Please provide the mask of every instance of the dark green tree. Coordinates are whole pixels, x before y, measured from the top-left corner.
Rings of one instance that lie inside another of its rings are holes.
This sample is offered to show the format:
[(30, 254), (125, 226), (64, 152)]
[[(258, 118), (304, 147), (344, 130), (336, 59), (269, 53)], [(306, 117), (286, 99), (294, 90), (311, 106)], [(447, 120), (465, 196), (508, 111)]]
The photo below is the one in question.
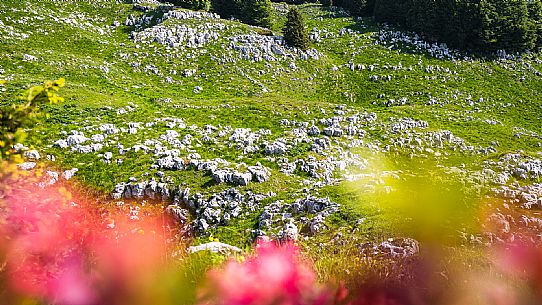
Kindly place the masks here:
[(367, 4), (367, 0), (340, 0), (335, 4), (342, 7), (346, 10), (351, 14), (357, 16), (366, 15), (368, 9)]
[(542, 1), (538, 0), (535, 0), (528, 3), (528, 7), (530, 23), (530, 26), (536, 36), (536, 48), (542, 48)]
[(305, 26), (305, 22), (303, 16), (296, 7), (292, 7), (289, 11), (287, 17), (287, 21), (284, 28), (284, 37), (285, 41), (288, 45), (292, 47), (296, 47), (303, 50), (307, 50), (309, 48), (310, 44), (307, 31)]
[(406, 24), (400, 24), (410, 29), (419, 33), (423, 33), (426, 39), (431, 40), (438, 40), (438, 32), (441, 30), (436, 28), (436, 23), (437, 19), (436, 12), (436, 1), (432, 0), (408, 0), (407, 14), (405, 16), (405, 20)]
[(493, 0), (491, 1), (485, 1), (481, 2), (482, 26), (482, 32), (483, 42), (485, 45), (484, 49), (488, 51), (494, 51), (498, 49), (503, 49), (515, 51), (523, 51), (527, 49), (534, 49), (537, 36), (531, 27), (528, 8), (526, 0)]
[(213, 11), (218, 14), (223, 18), (237, 17), (238, 18), (241, 13), (243, 8), (243, 4), (241, 0), (211, 0), (211, 7)]
[(169, 0), (161, 2), (168, 2), (173, 4), (177, 6), (180, 6), (184, 8), (195, 10), (209, 10), (210, 6), (210, 0)]
[(409, 9), (409, 1), (405, 0), (377, 0), (375, 3), (374, 12), (374, 16), (376, 21), (381, 22), (386, 22), (392, 24), (406, 26), (407, 21), (407, 16)]
[(271, 4), (270, 0), (243, 0), (243, 5), (242, 20), (249, 24), (262, 27), (271, 27)]

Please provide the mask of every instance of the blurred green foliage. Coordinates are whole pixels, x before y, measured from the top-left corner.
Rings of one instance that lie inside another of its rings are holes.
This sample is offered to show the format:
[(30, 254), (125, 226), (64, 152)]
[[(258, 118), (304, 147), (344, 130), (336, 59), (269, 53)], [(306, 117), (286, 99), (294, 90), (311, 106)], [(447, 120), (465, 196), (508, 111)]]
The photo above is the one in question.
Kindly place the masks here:
[[(24, 129), (31, 127), (35, 120), (40, 114), (39, 109), (40, 105), (49, 104), (55, 104), (63, 101), (63, 98), (57, 95), (60, 88), (64, 86), (65, 80), (62, 78), (54, 81), (46, 81), (43, 85), (31, 87), (19, 99), (24, 103), (7, 105), (0, 108), (0, 156), (2, 160), (2, 168), (0, 171), (1, 176), (10, 175), (15, 169), (11, 163), (17, 163), (20, 159), (19, 153), (14, 147), (15, 144), (23, 142), (26, 136)], [(0, 85), (5, 85), (5, 81), (0, 81)]]

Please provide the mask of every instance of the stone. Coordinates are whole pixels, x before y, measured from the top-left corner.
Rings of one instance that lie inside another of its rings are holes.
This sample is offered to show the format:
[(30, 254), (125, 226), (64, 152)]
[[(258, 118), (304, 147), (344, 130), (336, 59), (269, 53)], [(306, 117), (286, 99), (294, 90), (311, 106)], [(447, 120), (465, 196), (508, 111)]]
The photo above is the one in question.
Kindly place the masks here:
[(62, 177), (66, 180), (70, 180), (78, 171), (78, 168), (72, 168), (71, 170), (67, 170), (62, 173)]
[(18, 164), (17, 163), (17, 167), (22, 170), (29, 171), (27, 170), (31, 170), (35, 168), (37, 164), (34, 162), (26, 162)]
[(99, 152), (98, 151), (102, 150), (103, 146), (102, 144), (98, 143), (93, 143), (95, 144), (90, 144), (91, 151), (95, 152)]
[(147, 182), (142, 182), (133, 184), (131, 189), (132, 195), (132, 197), (136, 199), (140, 199), (144, 198), (144, 194), (146, 186), (147, 186)]
[(309, 226), (309, 227), (311, 234), (315, 235), (325, 227), (325, 221), (324, 217), (321, 216), (323, 215), (318, 215), (312, 219), (311, 220)]
[(122, 198), (124, 195), (126, 188), (126, 184), (124, 183), (120, 183), (116, 185), (115, 186), (112, 194), (112, 198), (117, 200)]
[(183, 223), (184, 223), (188, 220), (188, 216), (189, 214), (188, 210), (182, 208), (176, 205), (171, 205), (166, 208), (166, 213), (173, 217), (176, 221)]
[(196, 230), (201, 234), (205, 234), (209, 228), (209, 226), (206, 220), (204, 219), (198, 219), (196, 222)]
[(284, 242), (291, 241), (297, 241), (299, 236), (299, 232), (298, 228), (295, 224), (291, 218), (290, 222), (286, 223), (278, 235), (280, 240)]
[(207, 243), (196, 246), (191, 246), (187, 249), (189, 253), (194, 253), (202, 251), (209, 251), (213, 253), (222, 254), (228, 254), (241, 253), (242, 251), (240, 248), (227, 244), (219, 242), (209, 242), (211, 243)]
[(95, 142), (96, 143), (100, 143), (104, 141), (105, 139), (105, 137), (101, 134), (96, 134), (91, 136), (91, 141)]
[(343, 131), (341, 127), (339, 126), (330, 126), (332, 127), (328, 127), (324, 128), (323, 133), (328, 136), (339, 137), (343, 135)]
[(285, 54), (285, 53), (284, 49), (277, 45), (273, 44), (271, 47), (271, 51), (275, 54), (280, 56), (284, 56)]
[(38, 183), (38, 185), (40, 188), (44, 188), (48, 186), (54, 185), (58, 180), (59, 176), (57, 172), (51, 171), (46, 171), (45, 175), (43, 176), (42, 181)]
[(318, 136), (320, 134), (320, 130), (317, 126), (313, 125), (310, 127), (309, 128), (307, 133), (311, 136)]
[(23, 61), (31, 62), (32, 61), (36, 61), (39, 59), (36, 57), (28, 54), (24, 54), (23, 57)]
[(382, 256), (396, 259), (401, 258), (403, 259), (413, 257), (419, 254), (419, 242), (411, 238), (391, 238), (381, 243), (370, 242), (357, 246), (362, 254), (371, 257), (378, 256)]
[(251, 173), (242, 173), (234, 170), (228, 169), (216, 169), (211, 171), (212, 178), (217, 184), (226, 183), (232, 184), (238, 186), (245, 186), (249, 184), (253, 177)]
[(270, 170), (264, 167), (259, 164), (255, 165), (257, 166), (252, 166), (248, 167), (249, 172), (252, 174), (252, 180), (256, 182), (266, 182), (269, 178), (271, 174)]
[(78, 134), (74, 134), (76, 135), (70, 135), (66, 140), (67, 145), (70, 146), (74, 146), (79, 145), (84, 143), (89, 140), (88, 139), (82, 135)]
[(509, 222), (503, 214), (499, 213), (495, 213), (491, 215), (488, 218), (489, 225), (491, 225), (494, 232), (500, 235), (506, 234), (510, 233), (510, 224)]
[(353, 136), (357, 134), (358, 132), (358, 131), (357, 127), (352, 124), (350, 125), (349, 126), (345, 128), (345, 131), (348, 136)]
[(24, 153), (24, 157), (28, 160), (33, 160), (31, 161), (39, 160), (41, 157), (38, 151), (34, 150), (29, 150), (31, 151), (27, 151)]
[(182, 74), (185, 77), (190, 77), (194, 76), (197, 72), (197, 70), (193, 69), (185, 69)]
[(213, 172), (212, 175), (213, 180), (218, 184), (224, 183), (226, 182), (227, 172), (223, 170), (217, 170)]
[(264, 150), (266, 154), (275, 155), (281, 155), (285, 154), (288, 149), (287, 148), (286, 144), (280, 141), (275, 141), (275, 142), (268, 144), (267, 143), (264, 149)]
[(107, 152), (105, 153), (104, 154), (104, 159), (108, 161), (112, 159), (113, 155), (111, 152)]
[(236, 185), (244, 186), (248, 185), (252, 178), (252, 175), (249, 173), (241, 173), (237, 172), (233, 174), (232, 179), (233, 184)]
[(66, 140), (60, 139), (62, 140), (58, 140), (53, 144), (57, 146), (58, 146), (63, 149), (68, 147), (69, 146)]

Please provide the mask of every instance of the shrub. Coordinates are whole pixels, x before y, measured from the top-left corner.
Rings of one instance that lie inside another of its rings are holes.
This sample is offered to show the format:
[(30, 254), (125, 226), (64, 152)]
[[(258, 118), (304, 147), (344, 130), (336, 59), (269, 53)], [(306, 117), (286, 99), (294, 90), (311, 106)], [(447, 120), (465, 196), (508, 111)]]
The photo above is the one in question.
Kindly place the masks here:
[(256, 31), (259, 35), (266, 36), (274, 36), (274, 34), (271, 30), (267, 29), (256, 29)]
[(36, 86), (31, 88), (25, 92), (21, 99), (23, 103), (19, 105), (4, 106), (0, 108), (0, 156), (2, 160), (9, 159), (14, 154), (13, 145), (22, 141), (25, 137), (23, 129), (31, 126), (33, 120), (38, 114), (38, 109), (40, 105), (60, 102), (64, 100), (56, 94), (60, 88), (64, 86), (64, 78), (59, 80), (46, 82), (43, 86)]

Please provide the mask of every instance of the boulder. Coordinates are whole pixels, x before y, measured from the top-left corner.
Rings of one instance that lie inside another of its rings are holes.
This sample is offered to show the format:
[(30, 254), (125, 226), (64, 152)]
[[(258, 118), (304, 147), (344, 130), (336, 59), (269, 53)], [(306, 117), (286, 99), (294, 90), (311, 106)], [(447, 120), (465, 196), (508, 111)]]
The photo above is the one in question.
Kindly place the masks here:
[(74, 146), (79, 145), (84, 143), (89, 140), (83, 135), (81, 134), (73, 134), (75, 135), (70, 135), (66, 140), (67, 145), (70, 146)]
[(27, 171), (32, 169), (36, 167), (37, 164), (34, 162), (25, 162), (23, 163), (17, 164), (17, 166), (19, 169)]
[(196, 246), (191, 246), (187, 249), (189, 253), (194, 253), (202, 251), (209, 251), (213, 253), (222, 254), (228, 254), (241, 253), (242, 251), (240, 248), (223, 243), (217, 242), (212, 242), (204, 244), (203, 244)]
[(40, 159), (41, 157), (38, 151), (34, 150), (29, 150), (31, 151), (27, 151), (24, 153), (24, 157), (28, 160), (35, 161)]
[(259, 164), (255, 165), (257, 166), (252, 166), (248, 167), (249, 172), (252, 174), (252, 180), (256, 182), (264, 182), (268, 180), (271, 174), (270, 170), (265, 167), (264, 167)]
[(297, 241), (299, 235), (299, 231), (298, 228), (293, 221), (293, 219), (290, 219), (290, 222), (286, 223), (278, 235), (279, 239), (283, 242), (292, 241)]
[(313, 125), (311, 126), (310, 126), (307, 133), (311, 136), (318, 136), (320, 134), (320, 130), (317, 126)]
[(78, 169), (79, 168), (72, 168), (71, 170), (67, 170), (62, 173), (62, 176), (65, 180), (69, 180), (77, 173)]

